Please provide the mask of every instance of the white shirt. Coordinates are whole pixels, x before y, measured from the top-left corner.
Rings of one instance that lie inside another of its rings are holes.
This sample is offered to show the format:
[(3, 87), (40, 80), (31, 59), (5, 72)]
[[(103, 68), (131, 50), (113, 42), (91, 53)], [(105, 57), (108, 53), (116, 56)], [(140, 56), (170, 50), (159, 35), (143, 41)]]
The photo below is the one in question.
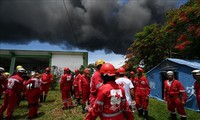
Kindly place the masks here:
[(117, 79), (116, 78), (115, 82), (124, 88), (127, 101), (128, 101), (128, 102), (130, 106), (132, 102), (132, 98), (130, 93), (130, 89), (134, 88), (134, 87), (130, 79), (123, 77), (121, 77)]

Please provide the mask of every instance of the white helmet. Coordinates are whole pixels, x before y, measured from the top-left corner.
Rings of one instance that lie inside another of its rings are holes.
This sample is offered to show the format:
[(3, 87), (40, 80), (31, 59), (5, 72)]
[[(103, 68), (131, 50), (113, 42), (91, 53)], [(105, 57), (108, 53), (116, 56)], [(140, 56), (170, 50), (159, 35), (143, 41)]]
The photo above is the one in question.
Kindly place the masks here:
[(167, 75), (174, 75), (173, 71), (169, 71), (168, 70)]
[(200, 75), (200, 70), (193, 70), (192, 73), (194, 75)]
[(25, 71), (25, 69), (23, 68), (19, 68), (17, 71), (17, 72), (24, 73)]

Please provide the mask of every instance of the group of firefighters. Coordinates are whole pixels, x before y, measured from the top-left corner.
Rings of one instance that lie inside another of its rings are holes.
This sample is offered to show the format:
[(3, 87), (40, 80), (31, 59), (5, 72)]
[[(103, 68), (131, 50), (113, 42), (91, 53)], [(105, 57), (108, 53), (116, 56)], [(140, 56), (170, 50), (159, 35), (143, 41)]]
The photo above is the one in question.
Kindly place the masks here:
[[(134, 118), (134, 111), (137, 110), (139, 117), (143, 116), (145, 120), (148, 120), (148, 109), (150, 89), (149, 84), (147, 79), (144, 75), (144, 71), (141, 67), (136, 69), (136, 75), (133, 70), (130, 73), (130, 77), (126, 76), (126, 71), (122, 66), (116, 70), (112, 64), (108, 63), (101, 59), (100, 59), (95, 62), (95, 67), (96, 69), (92, 76), (90, 76), (90, 69), (85, 68), (82, 75), (78, 69), (74, 70), (75, 75), (72, 75), (71, 70), (67, 67), (64, 68), (64, 73), (63, 73), (59, 82), (60, 84), (60, 90), (62, 98), (63, 108), (62, 106), (62, 110), (71, 109), (76, 105), (82, 105), (82, 113), (87, 113), (85, 119), (86, 120), (95, 120), (99, 116), (103, 120), (126, 120), (124, 119), (133, 120)], [(4, 94), (4, 98), (2, 104), (0, 108), (0, 119), (2, 119), (4, 111), (7, 109), (6, 115), (5, 119), (13, 119), (12, 115), (16, 106), (19, 105), (22, 92), (25, 88), (25, 95), (27, 99), (29, 111), (27, 119), (31, 119), (37, 117), (39, 102), (46, 102), (46, 100), (50, 86), (53, 80), (53, 76), (51, 73), (51, 69), (47, 67), (44, 72), (40, 76), (39, 72), (32, 72), (31, 77), (25, 80), (23, 76), (26, 70), (21, 66), (16, 66), (16, 72), (9, 76), (9, 73), (4, 72), (4, 68), (0, 67), (0, 95)], [(176, 120), (176, 114), (175, 110), (176, 108), (179, 115), (180, 113), (181, 120), (186, 120), (186, 113), (184, 108), (187, 98), (185, 90), (181, 82), (175, 79), (173, 71), (167, 71), (166, 74), (168, 78), (164, 83), (164, 100), (166, 101), (169, 112), (170, 110), (171, 119)], [(193, 70), (192, 73), (195, 80), (194, 87), (196, 95), (199, 109), (200, 107), (200, 70)], [(73, 103), (72, 94), (76, 100), (76, 104)]]

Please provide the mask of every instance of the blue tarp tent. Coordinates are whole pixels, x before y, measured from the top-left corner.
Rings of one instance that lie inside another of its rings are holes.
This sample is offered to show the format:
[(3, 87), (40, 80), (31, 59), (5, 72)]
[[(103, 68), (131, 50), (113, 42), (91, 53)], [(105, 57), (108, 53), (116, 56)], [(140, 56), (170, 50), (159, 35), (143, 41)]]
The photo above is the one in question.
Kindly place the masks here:
[(164, 80), (168, 79), (167, 78), (166, 75), (166, 71), (171, 70), (175, 72), (175, 78), (181, 81), (181, 82), (186, 90), (188, 98), (187, 102), (185, 106), (185, 107), (193, 110), (198, 111), (198, 108), (195, 94), (194, 93), (194, 84), (195, 80), (190, 72), (195, 69), (200, 69), (200, 60), (187, 60), (171, 58), (168, 58), (164, 60), (159, 64), (147, 72), (147, 78), (148, 78), (151, 89), (150, 96), (159, 100), (163, 100), (163, 92), (164, 92), (163, 88)]

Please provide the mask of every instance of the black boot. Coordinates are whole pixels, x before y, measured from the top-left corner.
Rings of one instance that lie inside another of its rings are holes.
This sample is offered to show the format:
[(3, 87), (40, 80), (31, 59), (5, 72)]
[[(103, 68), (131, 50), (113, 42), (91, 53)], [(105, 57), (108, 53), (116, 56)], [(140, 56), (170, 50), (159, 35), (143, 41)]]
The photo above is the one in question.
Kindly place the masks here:
[(144, 112), (144, 120), (148, 120), (148, 111), (146, 109)]
[(141, 110), (138, 110), (138, 114), (140, 118), (143, 114), (143, 109), (139, 109)]
[(46, 99), (47, 95), (44, 95), (44, 102), (46, 102)]
[(181, 117), (181, 120), (186, 120), (188, 118), (186, 117)]
[(172, 113), (171, 114), (171, 120), (177, 120), (176, 114)]
[(43, 95), (40, 95), (40, 103), (44, 102), (43, 101)]
[(86, 105), (82, 105), (82, 113), (86, 113), (85, 106), (86, 108)]
[(76, 106), (81, 105), (80, 100), (80, 98), (77, 98), (76, 104), (78, 105)]

